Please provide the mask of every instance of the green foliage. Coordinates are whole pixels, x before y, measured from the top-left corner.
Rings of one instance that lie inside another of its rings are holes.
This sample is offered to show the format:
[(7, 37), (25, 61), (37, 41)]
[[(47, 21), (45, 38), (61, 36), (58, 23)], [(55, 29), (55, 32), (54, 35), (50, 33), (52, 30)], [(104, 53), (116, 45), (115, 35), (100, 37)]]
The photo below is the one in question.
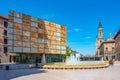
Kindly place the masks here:
[(66, 59), (66, 57), (71, 55), (72, 54), (72, 50), (68, 47), (67, 46), (66, 52), (67, 53), (62, 55), (63, 59)]
[(70, 56), (72, 54), (72, 50), (68, 49), (66, 51), (66, 56)]
[(66, 54), (62, 54), (62, 58), (65, 59), (66, 59)]

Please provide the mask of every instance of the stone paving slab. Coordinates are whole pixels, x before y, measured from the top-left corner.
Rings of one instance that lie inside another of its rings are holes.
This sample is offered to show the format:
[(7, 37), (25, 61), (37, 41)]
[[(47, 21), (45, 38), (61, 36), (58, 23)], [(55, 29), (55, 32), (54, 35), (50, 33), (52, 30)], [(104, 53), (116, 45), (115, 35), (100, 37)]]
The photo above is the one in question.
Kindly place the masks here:
[(119, 63), (115, 64), (117, 65), (111, 66), (108, 68), (98, 69), (82, 70), (51, 70), (37, 69), (33, 68), (35, 69), (27, 69), (11, 70), (7, 70), (9, 71), (4, 70), (0, 70), (0, 80), (120, 80), (120, 65)]

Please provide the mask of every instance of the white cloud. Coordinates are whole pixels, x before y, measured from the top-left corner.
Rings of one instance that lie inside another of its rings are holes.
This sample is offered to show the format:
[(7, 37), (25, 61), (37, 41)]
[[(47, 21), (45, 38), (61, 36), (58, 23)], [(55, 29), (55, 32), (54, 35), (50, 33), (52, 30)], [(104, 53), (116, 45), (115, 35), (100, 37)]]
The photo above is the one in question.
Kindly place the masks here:
[(75, 32), (79, 32), (81, 30), (79, 28), (75, 28), (73, 29)]
[(81, 30), (79, 28), (75, 28), (71, 30), (67, 30), (67, 32), (73, 32), (71, 31), (75, 32), (79, 32)]

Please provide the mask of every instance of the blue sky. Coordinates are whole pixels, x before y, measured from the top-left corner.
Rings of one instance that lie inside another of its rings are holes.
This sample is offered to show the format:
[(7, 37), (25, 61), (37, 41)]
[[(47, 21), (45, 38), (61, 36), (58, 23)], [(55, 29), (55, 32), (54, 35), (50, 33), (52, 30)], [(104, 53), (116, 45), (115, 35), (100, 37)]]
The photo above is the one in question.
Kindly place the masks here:
[(73, 49), (83, 54), (95, 54), (95, 42), (97, 33), (97, 29), (99, 20), (101, 20), (103, 25), (104, 31), (104, 38), (107, 39), (109, 35), (109, 33), (112, 33), (114, 37), (115, 32), (119, 30), (117, 29), (120, 29), (120, 1), (118, 0), (0, 0), (0, 14), (6, 15), (7, 17), (8, 13), (9, 8), (10, 9), (14, 10), (28, 14), (32, 16), (38, 17), (43, 19), (65, 25), (67, 28), (66, 32), (67, 34), (67, 45)]

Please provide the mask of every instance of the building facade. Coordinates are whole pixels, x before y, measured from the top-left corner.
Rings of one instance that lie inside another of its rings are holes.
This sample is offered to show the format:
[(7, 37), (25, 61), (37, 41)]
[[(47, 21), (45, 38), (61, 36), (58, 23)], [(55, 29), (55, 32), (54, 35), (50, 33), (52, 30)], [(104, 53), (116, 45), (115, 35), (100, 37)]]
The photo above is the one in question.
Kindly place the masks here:
[(96, 40), (96, 54), (99, 58), (100, 56), (100, 52), (99, 48), (101, 44), (104, 40), (103, 35), (103, 31), (102, 24), (103, 23), (99, 22), (98, 29), (98, 34)]
[(117, 60), (120, 60), (120, 28), (119, 30), (115, 36), (114, 38), (115, 40), (115, 53), (117, 57)]
[(12, 10), (9, 11), (8, 24), (8, 54), (10, 54), (10, 62), (23, 63), (44, 63), (57, 62), (62, 61), (62, 54), (65, 54), (66, 52), (66, 30), (65, 26), (61, 25), (51, 22), (34, 17), (25, 14), (19, 13), (21, 12), (16, 12)]
[(109, 39), (111, 40), (107, 40), (103, 42), (102, 43), (99, 48), (100, 52), (100, 54), (103, 58), (105, 60), (116, 59), (115, 48), (115, 40), (113, 39)]
[(8, 56), (7, 54), (7, 32), (8, 22), (8, 18), (2, 15), (0, 15), (0, 63), (7, 63), (8, 61), (9, 54)]

